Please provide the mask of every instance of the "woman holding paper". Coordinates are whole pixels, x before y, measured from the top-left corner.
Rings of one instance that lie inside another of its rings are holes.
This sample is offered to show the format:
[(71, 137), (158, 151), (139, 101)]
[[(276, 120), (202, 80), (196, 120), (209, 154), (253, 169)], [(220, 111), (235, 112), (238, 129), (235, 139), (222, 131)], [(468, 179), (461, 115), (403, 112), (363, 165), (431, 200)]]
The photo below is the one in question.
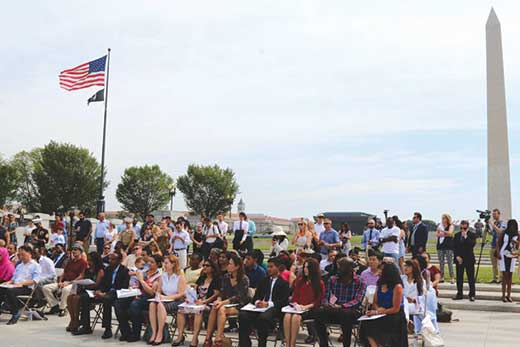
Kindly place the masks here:
[[(210, 260), (204, 260), (202, 272), (196, 283), (197, 299), (193, 304), (199, 306), (205, 306), (215, 301), (220, 293), (220, 277), (218, 264)], [(203, 312), (206, 309), (199, 310), (195, 309), (188, 311), (184, 311), (181, 306), (177, 314), (178, 339), (172, 342), (172, 346), (179, 346), (184, 340), (184, 329), (185, 327), (187, 314), (194, 314), (193, 336), (190, 346), (194, 347), (198, 346), (198, 337), (201, 329), (204, 316)]]
[(292, 313), (285, 313), (283, 324), (285, 337), (285, 343), (287, 347), (292, 347), (296, 346), (296, 341), (301, 321), (312, 317), (310, 310), (319, 307), (325, 291), (324, 283), (321, 279), (321, 273), (318, 262), (314, 258), (309, 258), (304, 263), (302, 276), (296, 279), (294, 283), (294, 288), (290, 308), (296, 312)]
[(367, 312), (367, 316), (385, 315), (376, 319), (363, 321), (361, 325), (361, 334), (364, 339), (368, 340), (370, 347), (386, 346), (399, 347), (403, 347), (408, 346), (407, 331), (407, 325), (404, 311), (403, 286), (396, 264), (384, 263), (380, 279), (378, 281), (372, 309)]
[[(81, 329), (83, 333), (90, 333), (90, 320), (83, 317), (82, 322), (88, 321), (88, 325), (80, 327), (80, 311), (87, 309), (90, 311), (89, 305), (90, 303), (90, 298), (86, 290), (95, 290), (99, 288), (104, 274), (104, 265), (101, 256), (96, 252), (90, 252), (87, 257), (87, 262), (88, 266), (85, 271), (84, 278), (89, 279), (96, 283), (83, 286), (78, 286), (75, 294), (72, 294), (67, 297), (67, 307), (70, 317), (70, 321), (67, 330), (71, 332), (73, 335), (77, 335), (79, 330)], [(80, 305), (84, 301), (89, 303), (86, 305)], [(81, 306), (84, 309), (80, 310)]]
[[(227, 266), (227, 273), (223, 276), (222, 285), (222, 289), (210, 312), (208, 323), (206, 339), (204, 343), (204, 347), (217, 347), (222, 346), (222, 340), (224, 337), (224, 328), (228, 315), (238, 315), (240, 308), (246, 305), (250, 299), (248, 295), (249, 281), (245, 273), (243, 262), (239, 255), (234, 252), (228, 252), (229, 262)], [(212, 341), (212, 336), (216, 327), (217, 329), (216, 337), (213, 345)], [(237, 305), (231, 307), (228, 305)]]
[(185, 295), (186, 287), (186, 282), (183, 274), (181, 270), (179, 259), (173, 255), (164, 258), (164, 271), (156, 285), (156, 300), (150, 303), (149, 310), (149, 318), (152, 331), (151, 337), (149, 341), (152, 345), (161, 345), (163, 338), (164, 326), (168, 315), (176, 312)]

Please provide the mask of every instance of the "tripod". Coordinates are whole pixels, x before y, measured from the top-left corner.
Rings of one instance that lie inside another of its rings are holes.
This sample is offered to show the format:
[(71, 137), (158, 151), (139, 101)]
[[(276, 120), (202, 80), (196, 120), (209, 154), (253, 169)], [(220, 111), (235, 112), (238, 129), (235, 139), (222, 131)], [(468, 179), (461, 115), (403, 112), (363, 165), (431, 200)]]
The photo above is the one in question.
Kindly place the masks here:
[(482, 237), (481, 241), (481, 245), (478, 259), (476, 272), (475, 275), (475, 283), (477, 282), (478, 278), (479, 269), (481, 261), (481, 259), (484, 247), (487, 242), (487, 236), (490, 231), (489, 226), (489, 220), (485, 220), (485, 228)]

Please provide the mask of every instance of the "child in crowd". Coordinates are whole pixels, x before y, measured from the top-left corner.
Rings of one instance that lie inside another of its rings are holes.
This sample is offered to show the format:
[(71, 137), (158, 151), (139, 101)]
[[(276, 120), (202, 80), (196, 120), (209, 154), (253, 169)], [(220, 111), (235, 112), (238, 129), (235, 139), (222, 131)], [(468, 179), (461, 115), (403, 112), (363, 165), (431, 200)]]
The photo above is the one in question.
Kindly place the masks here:
[(63, 227), (60, 223), (56, 228), (56, 232), (51, 235), (51, 242), (53, 247), (54, 247), (58, 244), (62, 244), (65, 245), (65, 238), (63, 234)]
[(134, 268), (130, 269), (129, 273), (130, 277), (129, 286), (132, 288), (138, 288), (140, 287), (140, 283), (137, 274), (139, 272), (143, 273), (146, 271), (145, 266), (146, 262), (144, 257), (140, 257), (136, 259)]

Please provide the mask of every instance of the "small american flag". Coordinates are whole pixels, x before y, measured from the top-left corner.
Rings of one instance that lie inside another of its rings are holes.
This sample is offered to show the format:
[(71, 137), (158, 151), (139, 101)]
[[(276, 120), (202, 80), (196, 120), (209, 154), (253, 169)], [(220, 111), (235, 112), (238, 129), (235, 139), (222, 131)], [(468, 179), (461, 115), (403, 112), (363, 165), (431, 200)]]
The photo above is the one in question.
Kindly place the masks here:
[(107, 55), (100, 58), (86, 63), (85, 63), (73, 68), (62, 71), (59, 76), (60, 87), (68, 91), (71, 91), (86, 88), (93, 86), (105, 86), (105, 70)]

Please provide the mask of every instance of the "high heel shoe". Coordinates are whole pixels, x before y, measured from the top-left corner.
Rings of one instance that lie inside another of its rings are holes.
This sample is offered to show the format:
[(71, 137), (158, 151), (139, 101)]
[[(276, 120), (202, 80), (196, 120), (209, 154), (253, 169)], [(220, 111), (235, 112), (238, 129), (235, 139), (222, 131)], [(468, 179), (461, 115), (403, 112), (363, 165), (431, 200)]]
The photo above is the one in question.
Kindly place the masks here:
[(178, 346), (183, 345), (185, 341), (185, 337), (183, 335), (182, 338), (178, 341), (173, 341), (171, 345), (171, 346), (175, 347)]
[(513, 301), (511, 298), (512, 297), (506, 297), (506, 300), (510, 303), (514, 302)]

